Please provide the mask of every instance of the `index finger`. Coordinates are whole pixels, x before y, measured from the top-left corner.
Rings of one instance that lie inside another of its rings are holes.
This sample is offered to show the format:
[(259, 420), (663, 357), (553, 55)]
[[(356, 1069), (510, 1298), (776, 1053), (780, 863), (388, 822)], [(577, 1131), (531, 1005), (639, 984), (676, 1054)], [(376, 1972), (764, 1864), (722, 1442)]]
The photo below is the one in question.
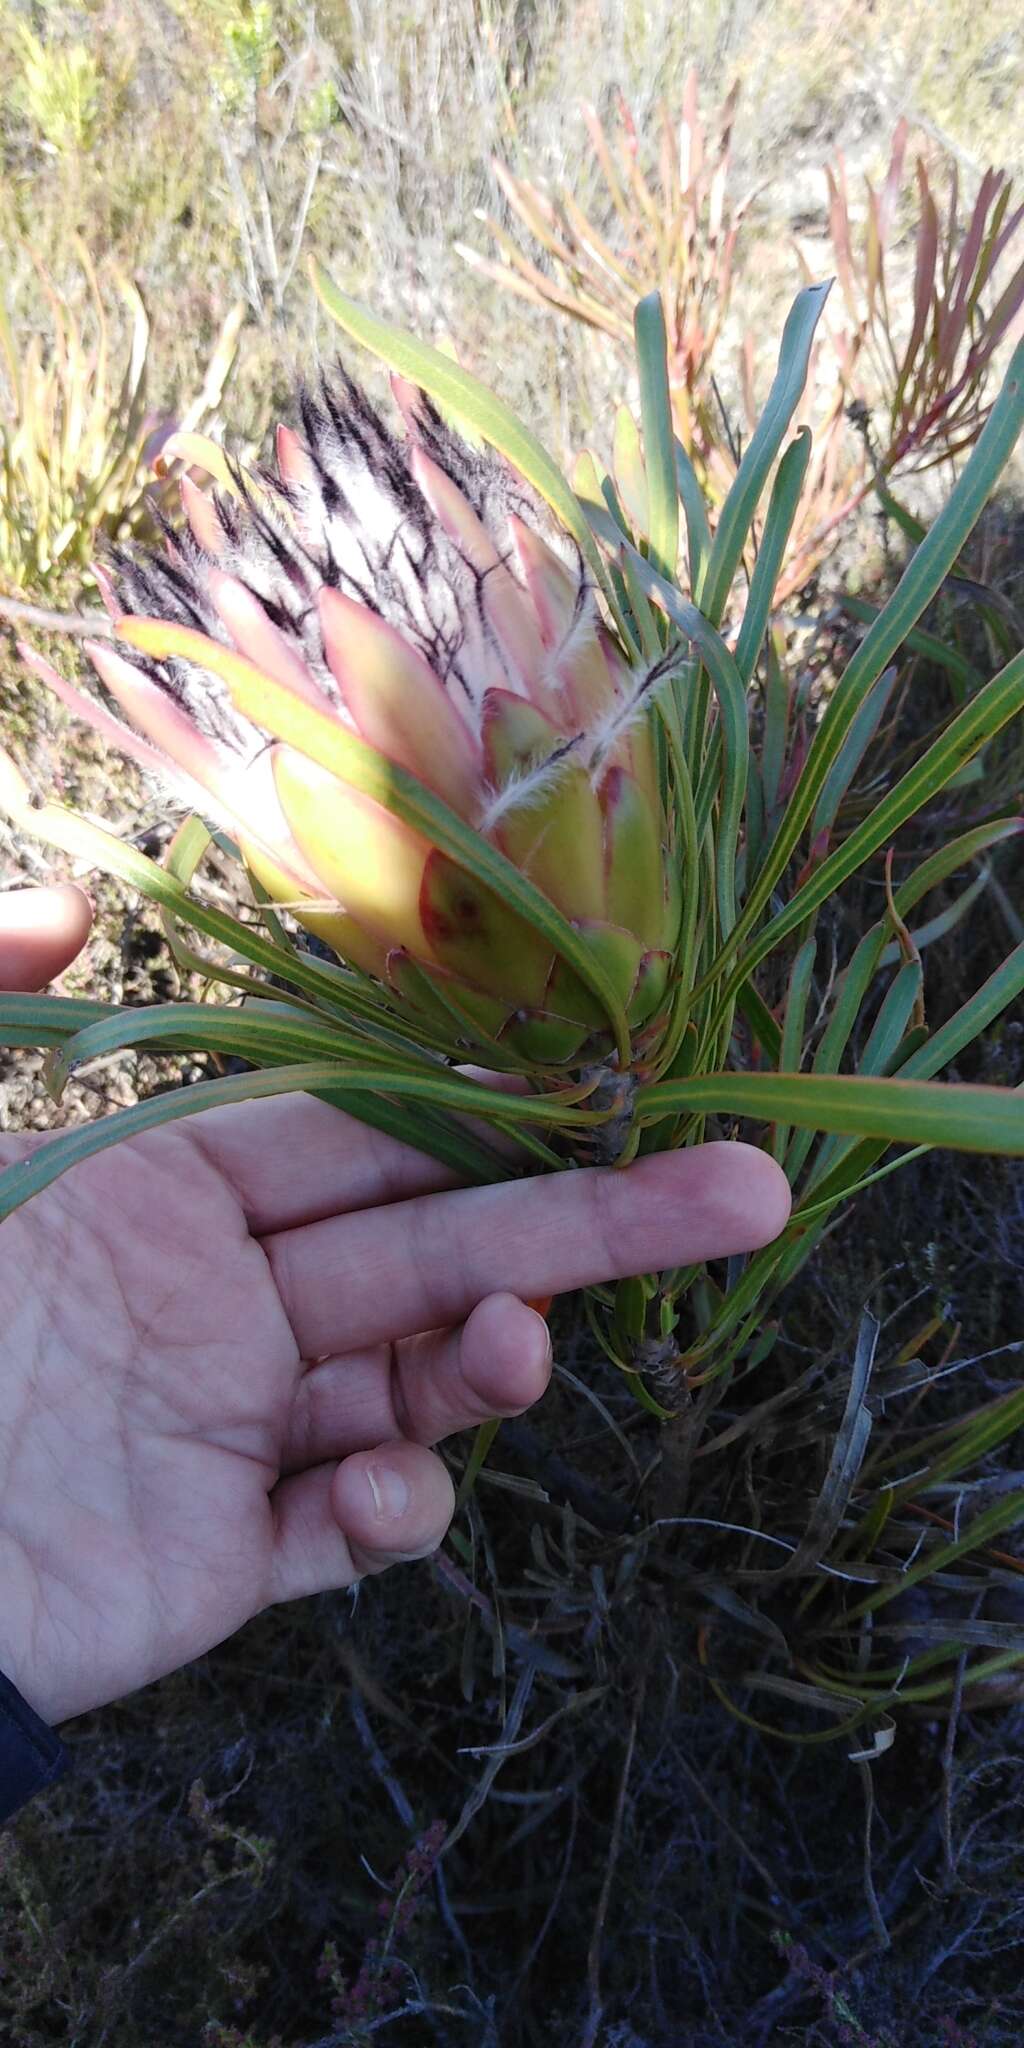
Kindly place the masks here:
[(0, 990), (11, 992), (33, 992), (43, 988), (72, 962), (87, 940), (92, 920), (92, 906), (84, 891), (73, 883), (38, 886), (0, 892)]
[(425, 1195), (383, 1208), (337, 1216), (269, 1235), (262, 1240), (300, 1350), (307, 1359), (368, 1346), (459, 1322), (485, 1297), (504, 1290), (527, 1300), (621, 1277), (755, 1249), (776, 1237), (788, 1218), (791, 1192), (782, 1171), (769, 1156), (740, 1143), (718, 1142), (681, 1152), (647, 1156), (625, 1169), (583, 1169), (491, 1186)]

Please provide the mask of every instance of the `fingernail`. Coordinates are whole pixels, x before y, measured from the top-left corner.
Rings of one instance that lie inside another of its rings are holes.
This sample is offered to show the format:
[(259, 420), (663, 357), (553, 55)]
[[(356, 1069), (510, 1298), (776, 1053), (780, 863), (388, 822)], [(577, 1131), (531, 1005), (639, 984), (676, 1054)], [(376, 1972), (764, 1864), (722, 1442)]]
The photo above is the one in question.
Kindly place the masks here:
[(548, 1362), (550, 1362), (552, 1355), (552, 1340), (549, 1326), (544, 1315), (532, 1304), (525, 1304), (529, 1313), (541, 1326), (544, 1332), (544, 1337)]
[(392, 1467), (380, 1464), (365, 1467), (366, 1476), (373, 1502), (374, 1514), (378, 1521), (387, 1522), (399, 1519), (405, 1512), (409, 1499), (409, 1489), (401, 1474)]

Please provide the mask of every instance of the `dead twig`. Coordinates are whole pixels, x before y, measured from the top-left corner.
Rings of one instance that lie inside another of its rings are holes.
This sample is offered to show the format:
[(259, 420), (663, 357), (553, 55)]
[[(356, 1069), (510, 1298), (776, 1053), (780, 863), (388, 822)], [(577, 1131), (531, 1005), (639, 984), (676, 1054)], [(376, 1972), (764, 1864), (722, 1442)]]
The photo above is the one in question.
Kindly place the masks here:
[(41, 630), (55, 632), (74, 637), (113, 637), (113, 622), (106, 612), (75, 613), (57, 611), (12, 598), (0, 597), (0, 618), (12, 624), (34, 626)]

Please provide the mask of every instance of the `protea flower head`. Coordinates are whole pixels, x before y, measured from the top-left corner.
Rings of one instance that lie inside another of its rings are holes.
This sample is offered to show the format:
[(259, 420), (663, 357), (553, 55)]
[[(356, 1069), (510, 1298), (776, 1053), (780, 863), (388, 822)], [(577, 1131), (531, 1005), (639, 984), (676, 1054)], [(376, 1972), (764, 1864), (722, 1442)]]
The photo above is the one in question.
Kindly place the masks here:
[[(666, 663), (633, 670), (605, 624), (577, 545), (505, 460), (467, 445), (416, 387), (394, 380), (405, 433), (394, 433), (360, 389), (340, 370), (300, 399), (300, 430), (278, 429), (276, 473), (245, 476), (212, 444), (184, 435), (168, 447), (194, 472), (181, 485), (187, 525), (168, 534), (164, 556), (119, 553), (100, 581), (116, 627), (113, 640), (88, 642), (92, 662), (131, 728), (30, 656), (64, 700), (235, 837), (260, 885), (346, 960), (463, 1045), (504, 1045), (518, 1057), (548, 1066), (598, 1054), (608, 1031), (606, 1010), (539, 921), (484, 880), (471, 848), (497, 851), (577, 933), (641, 1042), (663, 999), (679, 922), (679, 899), (652, 735), (649, 693)], [(457, 841), (431, 823), (455, 818), (464, 830)], [(192, 479), (205, 466), (217, 486), (209, 496)], [(420, 807), (394, 795), (413, 788)]]

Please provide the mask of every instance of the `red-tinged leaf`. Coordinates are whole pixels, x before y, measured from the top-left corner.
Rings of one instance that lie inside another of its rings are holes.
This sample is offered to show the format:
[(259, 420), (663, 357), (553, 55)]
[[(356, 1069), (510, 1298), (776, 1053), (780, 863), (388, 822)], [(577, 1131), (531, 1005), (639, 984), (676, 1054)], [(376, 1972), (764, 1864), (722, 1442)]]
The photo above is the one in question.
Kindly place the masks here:
[(635, 235), (635, 217), (625, 197), (608, 143), (606, 134), (595, 108), (586, 103), (582, 109), (583, 119), (602, 173), (617, 213), (632, 239)]
[(156, 751), (156, 758), (165, 776), (176, 769), (201, 790), (229, 809), (228, 784), (240, 767), (238, 756), (229, 748), (203, 734), (175, 699), (119, 652), (103, 642), (87, 642), (85, 648), (104, 684)]
[(953, 288), (943, 316), (940, 321), (937, 341), (938, 369), (947, 383), (952, 381), (957, 355), (967, 322), (970, 304), (970, 290), (976, 264), (982, 250), (987, 216), (999, 185), (999, 174), (989, 169), (984, 175), (965, 238), (959, 253), (951, 282)]
[(667, 992), (672, 965), (672, 954), (666, 951), (652, 951), (643, 956), (640, 962), (633, 991), (627, 1002), (627, 1012), (633, 1029), (638, 1031), (662, 1010)]
[(315, 467), (311, 457), (295, 430), (284, 424), (278, 424), (275, 433), (275, 449), (278, 468), (282, 481), (293, 491), (303, 491), (315, 481)]
[(511, 208), (535, 238), (555, 259), (571, 269), (573, 261), (572, 250), (558, 232), (558, 216), (553, 206), (537, 188), (515, 178), (499, 160), (493, 159), (494, 174)]
[[(579, 293), (580, 285), (575, 272), (585, 273), (588, 292), (596, 302), (627, 311), (636, 295), (637, 283), (634, 271), (599, 232), (568, 191), (561, 198), (565, 224), (575, 238), (576, 262), (574, 269), (574, 284)], [(622, 303), (624, 291), (627, 296), (626, 305)]]
[(975, 376), (984, 368), (1016, 318), (1024, 302), (1024, 262), (1011, 279), (987, 320), (984, 339), (977, 351), (972, 351), (971, 363)]
[(809, 849), (808, 856), (794, 882), (794, 890), (799, 889), (811, 876), (828, 854), (831, 841), (831, 827), (825, 827), (814, 838)]
[(274, 779), (283, 811), (298, 847), (322, 886), (324, 895), (386, 948), (405, 947), (417, 956), (429, 958), (430, 951), (420, 914), (419, 898), (425, 864), (431, 852), (429, 844), (377, 802), (341, 782), (310, 759), (281, 744), (273, 749)]
[(944, 292), (948, 293), (951, 281), (952, 267), (959, 244), (958, 224), (959, 174), (955, 161), (951, 167), (949, 208), (946, 223), (946, 231), (942, 246), (942, 280)]
[(577, 965), (581, 982), (603, 1003), (623, 1064), (628, 1061), (628, 1029), (617, 996), (567, 920), (511, 863), (405, 769), (387, 761), (332, 714), (314, 709), (239, 655), (194, 630), (155, 619), (130, 618), (117, 627), (118, 638), (159, 660), (174, 655), (207, 667), (226, 681), (233, 701), (260, 729), (279, 737), (349, 785), (372, 798), (440, 848), (447, 848), (455, 861), (491, 883), (497, 898), (545, 934), (551, 951)]
[[(374, 938), (353, 918), (336, 909), (312, 908), (323, 893), (314, 876), (312, 890), (305, 889), (293, 872), (274, 859), (243, 833), (239, 839), (240, 850), (247, 866), (258, 883), (277, 905), (287, 904), (300, 924), (332, 949), (343, 960), (359, 968), (362, 972), (381, 980), (386, 977), (388, 947)], [(307, 864), (296, 849), (302, 872), (307, 872)]]
[[(418, 908), (427, 942), (426, 959), (434, 958), (443, 968), (482, 992), (528, 1008), (543, 1008), (552, 966), (552, 951), (541, 935), (510, 911), (492, 891), (441, 853), (433, 851), (424, 866)], [(597, 1005), (567, 968), (562, 982), (567, 1007), (560, 1013), (586, 1024), (599, 1021)], [(423, 945), (411, 949), (423, 954)]]
[(410, 456), (409, 467), (436, 518), (479, 577), (484, 611), (503, 656), (510, 686), (524, 694), (544, 696), (539, 680), (543, 666), (543, 649), (537, 625), (527, 597), (496, 550), (491, 537), (465, 496), (423, 447), (415, 447)]
[(905, 117), (901, 117), (894, 131), (890, 161), (881, 199), (879, 213), (879, 227), (883, 244), (887, 244), (902, 183), (907, 142), (909, 134), (909, 123)]
[(893, 409), (895, 418), (906, 412), (905, 395), (926, 334), (934, 289), (939, 237), (938, 213), (929, 188), (924, 165), (919, 160), (917, 168), (919, 186), (920, 210), (915, 263), (914, 302), (911, 330), (899, 375)]
[(612, 705), (617, 685), (597, 629), (597, 612), (590, 586), (568, 571), (563, 563), (536, 533), (512, 515), (510, 521), (517, 558), (533, 605), (546, 655), (547, 690), (545, 700), (546, 710), (564, 733), (593, 729)]
[[(22, 660), (53, 692), (72, 714), (87, 724), (117, 750), (170, 786), (176, 787), (188, 803), (194, 805), (202, 793), (182, 769), (179, 781), (172, 761), (140, 735), (116, 719), (95, 699), (68, 681), (28, 643), (18, 642), (18, 651)], [(91, 651), (91, 643), (87, 643), (86, 651)]]
[(836, 160), (838, 177), (829, 169), (825, 169), (829, 196), (829, 228), (843, 297), (856, 330), (862, 327), (862, 316), (858, 306), (854, 280), (853, 260), (843, 158), (840, 152)]
[(879, 204), (876, 192), (868, 185), (868, 215), (866, 237), (866, 267), (868, 316), (870, 323), (874, 320), (876, 298), (879, 294), (882, 281), (883, 259), (883, 245), (879, 219)]
[(208, 588), (216, 611), (239, 651), (263, 670), (310, 703), (323, 706), (324, 695), (292, 645), (274, 624), (260, 602), (241, 581), (221, 570), (211, 569), (207, 576)]
[(378, 615), (333, 588), (323, 588), (318, 599), (325, 655), (356, 728), (365, 740), (388, 759), (404, 767), (466, 819), (474, 816), (480, 797), (480, 748), (440, 680), (414, 646)]
[(549, 652), (565, 641), (577, 620), (581, 590), (580, 578), (572, 576), (562, 560), (537, 533), (513, 513), (509, 521), (517, 559), (535, 611), (544, 648)]
[[(994, 271), (1007, 247), (1013, 238), (1024, 219), (1024, 202), (1007, 217), (1003, 216), (1000, 221), (999, 231), (987, 255), (986, 276)], [(1005, 196), (1008, 203), (1011, 188), (1008, 183), (1005, 189)]]
[(1002, 240), (1001, 229), (1007, 213), (1011, 191), (1010, 183), (1001, 177), (997, 181), (995, 202), (986, 227), (983, 245), (975, 264), (969, 290), (969, 316), (972, 320), (977, 311), (980, 297), (992, 274), (996, 260), (996, 251)]
[(180, 486), (182, 505), (191, 531), (199, 546), (207, 553), (216, 557), (224, 551), (226, 536), (212, 497), (198, 487), (187, 474), (182, 477)]

